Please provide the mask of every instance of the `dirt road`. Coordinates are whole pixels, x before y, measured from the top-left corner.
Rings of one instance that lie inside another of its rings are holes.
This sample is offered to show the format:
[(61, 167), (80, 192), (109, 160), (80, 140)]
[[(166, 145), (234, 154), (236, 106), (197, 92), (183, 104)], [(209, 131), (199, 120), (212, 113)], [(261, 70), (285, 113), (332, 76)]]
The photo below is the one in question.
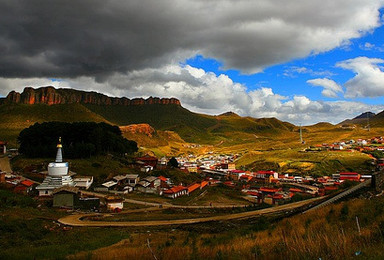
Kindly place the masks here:
[(5, 157), (0, 157), (0, 167), (1, 171), (8, 172), (6, 173), (10, 173), (12, 172), (9, 159), (7, 156), (3, 156)]
[(258, 210), (232, 214), (226, 215), (201, 218), (186, 219), (168, 220), (146, 221), (119, 222), (99, 221), (94, 221), (83, 219), (87, 217), (98, 216), (104, 216), (104, 214), (82, 214), (70, 215), (59, 219), (58, 222), (59, 222), (65, 225), (75, 226), (102, 227), (129, 227), (152, 226), (179, 225), (199, 223), (214, 221), (222, 221), (238, 219), (245, 219), (265, 215), (282, 212), (290, 211), (309, 204), (313, 203), (324, 198), (322, 197), (312, 199), (288, 204), (275, 207)]

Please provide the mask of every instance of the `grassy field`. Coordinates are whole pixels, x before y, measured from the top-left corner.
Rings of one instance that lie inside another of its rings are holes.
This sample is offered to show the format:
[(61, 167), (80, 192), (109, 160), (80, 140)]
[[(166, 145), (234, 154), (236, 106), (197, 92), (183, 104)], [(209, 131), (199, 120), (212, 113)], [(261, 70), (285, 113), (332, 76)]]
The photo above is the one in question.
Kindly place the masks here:
[[(211, 229), (206, 225), (196, 225), (164, 231), (135, 234), (128, 240), (124, 240), (112, 246), (98, 249), (90, 253), (78, 253), (70, 259), (102, 259), (106, 257), (119, 258), (154, 259), (148, 247), (148, 240), (154, 254), (160, 259), (321, 259), (353, 259), (357, 257), (363, 259), (382, 259), (384, 255), (384, 216), (383, 212), (384, 204), (384, 197), (368, 199), (356, 199), (338, 204), (313, 212), (288, 218), (278, 221), (271, 219), (261, 218), (244, 222), (218, 223), (210, 223)], [(362, 229), (359, 233), (356, 223), (356, 216)]]
[(371, 162), (372, 158), (365, 154), (357, 152), (337, 151), (303, 152), (297, 149), (286, 149), (288, 150), (257, 151), (249, 152), (236, 161), (236, 167), (254, 171), (261, 170), (275, 170), (279, 172), (285, 172), (293, 174), (322, 176), (344, 171), (355, 171), (361, 173), (367, 173), (371, 172), (372, 168)]

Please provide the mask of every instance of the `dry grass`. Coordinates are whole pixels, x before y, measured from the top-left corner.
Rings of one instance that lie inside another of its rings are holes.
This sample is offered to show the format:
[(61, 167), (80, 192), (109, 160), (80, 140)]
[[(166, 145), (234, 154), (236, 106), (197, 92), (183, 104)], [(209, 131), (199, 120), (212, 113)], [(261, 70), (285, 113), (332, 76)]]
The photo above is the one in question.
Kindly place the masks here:
[[(129, 239), (108, 247), (96, 250), (91, 253), (81, 253), (71, 257), (77, 259), (154, 259), (146, 243), (149, 238), (151, 247), (158, 259), (320, 259), (345, 259), (354, 258), (356, 252), (361, 252), (361, 257), (369, 259), (375, 258), (380, 259), (383, 255), (384, 239), (382, 233), (384, 218), (383, 211), (384, 199), (377, 199), (373, 201), (358, 199), (308, 213), (288, 218), (271, 225), (267, 225), (268, 229), (257, 232), (252, 232), (252, 223), (242, 223), (238, 227), (223, 233), (213, 232), (203, 233), (189, 232), (177, 230), (135, 234)], [(355, 216), (358, 216), (361, 227), (361, 233), (358, 233)], [(227, 225), (224, 223), (212, 223), (212, 225)]]

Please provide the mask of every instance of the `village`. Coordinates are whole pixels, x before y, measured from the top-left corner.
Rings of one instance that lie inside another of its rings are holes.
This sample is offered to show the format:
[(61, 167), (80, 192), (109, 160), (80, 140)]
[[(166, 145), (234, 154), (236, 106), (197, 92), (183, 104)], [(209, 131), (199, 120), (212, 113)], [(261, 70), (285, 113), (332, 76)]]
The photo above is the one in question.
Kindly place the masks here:
[[(138, 174), (118, 174), (98, 185), (94, 184), (94, 176), (80, 176), (69, 170), (69, 164), (63, 161), (60, 142), (57, 147), (56, 160), (48, 165), (48, 171), (44, 172), (45, 178), (41, 184), (15, 173), (7, 172), (0, 172), (0, 183), (14, 192), (37, 197), (43, 201), (50, 201), (53, 207), (72, 209), (91, 210), (95, 211), (104, 210), (118, 212), (123, 211), (126, 199), (132, 194), (150, 194), (172, 200), (180, 197), (193, 195), (214, 186), (218, 186), (241, 191), (245, 199), (252, 204), (263, 204), (278, 205), (328, 194), (338, 191), (346, 182), (359, 183), (371, 178), (371, 174), (362, 174), (355, 172), (338, 172), (328, 176), (310, 176), (292, 175), (267, 169), (263, 169), (256, 171), (237, 170), (235, 160), (241, 155), (225, 154), (216, 155), (210, 152), (202, 156), (189, 155), (185, 157), (159, 158), (147, 155), (135, 158), (134, 166), (137, 170)], [(331, 145), (325, 144), (307, 148), (303, 152), (315, 152), (319, 150), (354, 151), (360, 152), (367, 151), (384, 150), (382, 137), (375, 137), (368, 140), (351, 140), (344, 142), (337, 142)], [(199, 180), (191, 183), (177, 183), (169, 177), (151, 175), (157, 169), (167, 170), (171, 168), (176, 169), (181, 173), (197, 176)], [(384, 159), (377, 160), (372, 155), (372, 161), (378, 169), (384, 169)], [(16, 151), (6, 152), (6, 142), (1, 142), (1, 148), (4, 154), (11, 154)]]

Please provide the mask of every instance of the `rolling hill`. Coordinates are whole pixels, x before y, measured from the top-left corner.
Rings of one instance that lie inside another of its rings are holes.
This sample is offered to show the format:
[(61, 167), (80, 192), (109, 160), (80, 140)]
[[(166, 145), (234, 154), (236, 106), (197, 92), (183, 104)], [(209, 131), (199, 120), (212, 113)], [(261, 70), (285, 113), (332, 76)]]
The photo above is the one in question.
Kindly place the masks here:
[(56, 89), (52, 87), (43, 87), (35, 89), (28, 87), (21, 94), (13, 91), (4, 98), (0, 98), (0, 139), (7, 140), (12, 144), (16, 144), (16, 137), (21, 130), (37, 122), (54, 121), (72, 122), (83, 121), (105, 122), (121, 126), (133, 124), (148, 124), (156, 130), (167, 131), (172, 131), (179, 135), (182, 139), (188, 142), (207, 144), (214, 144), (224, 141), (238, 143), (248, 140), (252, 135), (275, 135), (294, 130), (294, 125), (279, 120), (275, 118), (267, 118), (257, 119), (249, 117), (242, 117), (232, 113), (227, 113), (217, 116), (213, 116), (195, 113), (182, 107), (180, 101), (174, 98), (151, 98), (146, 99), (138, 98), (134, 99), (111, 97), (99, 93), (82, 91), (71, 89)]

